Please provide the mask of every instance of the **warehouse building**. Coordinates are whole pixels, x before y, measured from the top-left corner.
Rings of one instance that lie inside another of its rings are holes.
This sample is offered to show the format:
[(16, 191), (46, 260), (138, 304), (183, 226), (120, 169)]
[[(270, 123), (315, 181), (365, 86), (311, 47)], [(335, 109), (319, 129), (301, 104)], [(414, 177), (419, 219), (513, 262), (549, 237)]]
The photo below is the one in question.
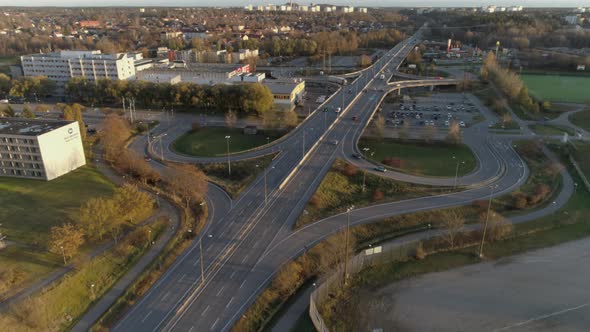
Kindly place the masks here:
[(79, 127), (77, 121), (42, 120), (18, 118), (0, 118), (0, 176), (16, 177), (49, 180), (54, 179), (78, 168), (86, 163)]
[(265, 81), (264, 83), (270, 90), (273, 95), (275, 110), (286, 111), (294, 110), (296, 106), (302, 103), (305, 90), (305, 81), (300, 79), (296, 80), (282, 81)]

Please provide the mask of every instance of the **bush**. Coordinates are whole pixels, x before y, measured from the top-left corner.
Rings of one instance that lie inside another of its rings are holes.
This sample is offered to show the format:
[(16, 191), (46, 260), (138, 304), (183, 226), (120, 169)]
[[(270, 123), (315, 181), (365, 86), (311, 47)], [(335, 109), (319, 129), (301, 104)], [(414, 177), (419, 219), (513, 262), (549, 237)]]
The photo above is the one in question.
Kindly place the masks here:
[(415, 250), (415, 258), (418, 260), (422, 260), (426, 257), (426, 253), (424, 249), (423, 244), (422, 242), (419, 242)]
[(384, 194), (381, 190), (377, 189), (373, 192), (372, 196), (372, 200), (373, 202), (377, 202), (383, 200), (384, 198)]
[(513, 207), (520, 210), (526, 208), (528, 204), (527, 196), (523, 193), (522, 192), (519, 192), (512, 194), (513, 202)]
[(358, 168), (355, 166), (351, 164), (347, 163), (345, 163), (340, 170), (341, 173), (346, 176), (349, 177), (355, 176), (358, 172)]

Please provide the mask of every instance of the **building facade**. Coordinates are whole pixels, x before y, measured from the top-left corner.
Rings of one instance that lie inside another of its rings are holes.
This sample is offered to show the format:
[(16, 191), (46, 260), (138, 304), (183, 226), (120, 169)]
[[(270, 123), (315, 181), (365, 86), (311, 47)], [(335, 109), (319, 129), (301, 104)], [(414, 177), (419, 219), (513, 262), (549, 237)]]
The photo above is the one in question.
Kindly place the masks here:
[(46, 180), (51, 180), (83, 166), (86, 162), (78, 123), (74, 121), (41, 120), (17, 118), (0, 118), (0, 176), (16, 177)]
[(123, 53), (106, 55), (98, 51), (59, 51), (59, 52), (21, 56), (21, 62), (24, 76), (45, 76), (51, 80), (55, 81), (57, 86), (56, 94), (63, 94), (65, 85), (72, 77), (84, 77), (91, 81), (96, 81), (100, 79), (107, 79), (120, 80), (131, 79), (135, 77), (135, 69), (134, 62), (136, 59), (136, 55)]
[(264, 85), (268, 87), (273, 95), (273, 105), (276, 111), (290, 111), (295, 109), (295, 107), (303, 101), (303, 96), (305, 89), (305, 81), (301, 80), (296, 80), (292, 81), (265, 81)]

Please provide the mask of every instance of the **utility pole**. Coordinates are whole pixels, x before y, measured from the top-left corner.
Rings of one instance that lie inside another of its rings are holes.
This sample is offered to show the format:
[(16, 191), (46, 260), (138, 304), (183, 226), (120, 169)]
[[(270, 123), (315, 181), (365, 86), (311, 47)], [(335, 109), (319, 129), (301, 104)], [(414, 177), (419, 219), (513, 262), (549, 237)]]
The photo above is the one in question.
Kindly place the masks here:
[(480, 245), (479, 256), (481, 259), (483, 256), (483, 250), (486, 232), (487, 232), (487, 229), (491, 207), (492, 198), (494, 190), (497, 186), (498, 185), (491, 185), (490, 188), (490, 194), (488, 207), (485, 221), (484, 226), (481, 243)]

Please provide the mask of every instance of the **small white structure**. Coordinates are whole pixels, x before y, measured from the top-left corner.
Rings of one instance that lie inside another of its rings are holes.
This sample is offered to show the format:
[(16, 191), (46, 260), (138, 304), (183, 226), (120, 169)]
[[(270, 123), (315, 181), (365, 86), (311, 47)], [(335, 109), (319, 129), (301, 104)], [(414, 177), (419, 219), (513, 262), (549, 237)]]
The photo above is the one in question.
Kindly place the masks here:
[(74, 121), (44, 120), (17, 118), (1, 118), (0, 123), (0, 176), (16, 177), (38, 179), (51, 180), (83, 166), (86, 162), (78, 123)]

